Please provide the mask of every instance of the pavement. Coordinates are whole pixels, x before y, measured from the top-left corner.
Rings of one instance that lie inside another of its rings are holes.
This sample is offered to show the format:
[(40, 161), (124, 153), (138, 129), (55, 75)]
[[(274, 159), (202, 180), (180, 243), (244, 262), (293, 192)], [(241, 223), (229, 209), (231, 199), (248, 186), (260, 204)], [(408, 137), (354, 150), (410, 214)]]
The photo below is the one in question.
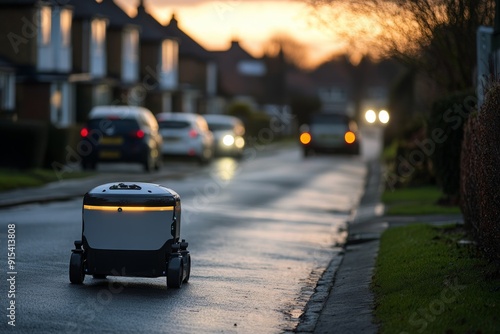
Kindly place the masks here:
[[(463, 221), (461, 215), (405, 217), (384, 217), (384, 207), (380, 202), (380, 197), (383, 190), (383, 172), (379, 163), (375, 161), (369, 162), (364, 194), (350, 220), (348, 238), (341, 255), (334, 257), (318, 282), (314, 293), (311, 297), (297, 327), (294, 332), (319, 334), (332, 333), (377, 333), (379, 328), (373, 316), (374, 304), (374, 297), (370, 289), (371, 281), (379, 248), (381, 234), (389, 227), (424, 221), (436, 225), (446, 224)], [(86, 191), (100, 184), (109, 179), (109, 175), (97, 175), (91, 178), (67, 180), (51, 183), (41, 187), (0, 192), (0, 208), (15, 206), (24, 204), (66, 200), (78, 197), (82, 198)], [(145, 182), (152, 182), (160, 177), (152, 173)], [(168, 175), (162, 175), (161, 178), (176, 177), (176, 173), (172, 172)], [(133, 179), (133, 175), (126, 176), (121, 175), (120, 179)]]
[(365, 192), (349, 223), (348, 237), (342, 255), (334, 258), (318, 283), (314, 293), (308, 303), (295, 332), (316, 334), (345, 333), (353, 334), (360, 333), (379, 333), (379, 327), (374, 316), (375, 303), (374, 296), (370, 288), (380, 244), (380, 237), (385, 230), (390, 227), (412, 224), (417, 222), (435, 225), (443, 225), (457, 223), (464, 223), (462, 215), (391, 216), (384, 216), (385, 207), (379, 200), (384, 189), (383, 172), (379, 163), (371, 160), (368, 164), (368, 171), (365, 188)]

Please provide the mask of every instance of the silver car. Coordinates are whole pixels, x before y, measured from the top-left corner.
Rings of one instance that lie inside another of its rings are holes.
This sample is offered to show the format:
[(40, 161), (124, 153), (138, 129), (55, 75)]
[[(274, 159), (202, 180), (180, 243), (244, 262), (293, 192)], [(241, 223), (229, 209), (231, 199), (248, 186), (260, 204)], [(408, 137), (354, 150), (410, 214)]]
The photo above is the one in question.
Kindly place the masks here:
[(159, 125), (160, 133), (163, 138), (162, 154), (165, 156), (170, 156), (191, 157), (195, 158), (201, 163), (207, 163), (212, 159), (214, 152), (214, 138), (212, 133), (209, 129), (206, 120), (200, 114), (186, 113), (182, 113), (161, 113), (156, 115)]
[(245, 128), (242, 122), (239, 118), (227, 115), (213, 114), (204, 115), (209, 127), (213, 134), (215, 139), (215, 153), (219, 156), (233, 156), (241, 159), (245, 145), (244, 135), (245, 133)]

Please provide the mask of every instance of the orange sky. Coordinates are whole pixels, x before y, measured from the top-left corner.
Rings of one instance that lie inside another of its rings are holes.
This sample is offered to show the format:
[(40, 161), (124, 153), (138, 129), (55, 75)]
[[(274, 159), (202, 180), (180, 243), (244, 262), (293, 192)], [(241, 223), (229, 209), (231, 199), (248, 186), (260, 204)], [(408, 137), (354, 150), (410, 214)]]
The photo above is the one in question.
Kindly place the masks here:
[[(205, 0), (144, 0), (145, 8), (162, 23), (168, 23), (172, 14), (175, 13), (180, 27), (208, 50), (220, 50), (227, 49), (232, 39), (238, 39), (243, 47), (255, 56), (261, 56), (263, 52), (263, 46), (275, 33), (286, 33), (304, 45), (309, 51), (309, 58), (312, 63), (318, 63), (344, 47), (342, 41), (317, 28), (309, 15), (310, 11), (303, 2), (291, 0), (272, 0), (268, 1), (238, 0), (209, 1)], [(134, 17), (139, 0), (114, 0)]]

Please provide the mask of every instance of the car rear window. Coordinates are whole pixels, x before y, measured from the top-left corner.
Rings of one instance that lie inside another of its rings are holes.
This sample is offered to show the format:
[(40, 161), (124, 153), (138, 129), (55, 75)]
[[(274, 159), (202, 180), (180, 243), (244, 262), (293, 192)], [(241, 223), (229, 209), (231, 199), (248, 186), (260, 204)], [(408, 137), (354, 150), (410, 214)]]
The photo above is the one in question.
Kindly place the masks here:
[(181, 129), (186, 128), (190, 126), (190, 123), (186, 121), (178, 121), (172, 120), (169, 120), (165, 121), (160, 121), (159, 123), (159, 127), (163, 129), (167, 128), (168, 129)]
[(233, 125), (232, 124), (224, 123), (208, 123), (208, 126), (211, 131), (224, 130), (231, 130), (233, 129)]
[(127, 134), (133, 131), (140, 129), (139, 125), (137, 121), (133, 119), (110, 119), (104, 118), (106, 119), (93, 119), (89, 121), (88, 125), (90, 129), (95, 129), (99, 130), (108, 135), (121, 134)]
[(311, 117), (311, 123), (318, 124), (325, 124), (323, 123), (332, 124), (348, 124), (349, 122), (348, 118), (342, 115), (330, 114), (316, 114)]

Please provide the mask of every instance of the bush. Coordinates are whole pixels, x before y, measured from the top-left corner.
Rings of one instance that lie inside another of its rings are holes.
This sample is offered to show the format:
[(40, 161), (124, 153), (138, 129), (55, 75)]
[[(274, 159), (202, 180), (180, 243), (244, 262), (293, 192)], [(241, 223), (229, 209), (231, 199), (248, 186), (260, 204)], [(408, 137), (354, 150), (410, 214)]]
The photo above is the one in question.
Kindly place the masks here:
[(463, 125), (469, 116), (470, 112), (474, 110), (476, 103), (475, 95), (471, 92), (461, 92), (453, 95), (447, 98), (436, 101), (433, 105), (432, 111), (428, 121), (426, 145), (431, 158), (433, 170), (437, 182), (443, 192), (452, 204), (458, 203), (460, 191), (460, 163), (461, 147), (463, 136)]
[(47, 127), (46, 123), (33, 121), (21, 121), (17, 122), (3, 121), (0, 124), (0, 141), (3, 146), (2, 152), (3, 156), (0, 163), (1, 167), (22, 169), (41, 168), (43, 164), (45, 151), (47, 144)]
[(44, 163), (44, 167), (48, 168), (52, 168), (54, 162), (65, 164), (67, 163), (67, 154), (71, 151), (76, 151), (77, 145), (80, 139), (79, 132), (81, 127), (77, 125), (66, 128), (58, 128), (52, 125), (49, 125), (48, 130), (48, 136), (47, 149), (45, 153)]
[[(256, 140), (263, 141), (268, 141), (274, 138), (268, 138), (267, 133), (265, 138), (260, 138), (265, 136), (260, 131), (264, 129), (269, 129), (270, 125), (270, 118), (267, 114), (258, 111), (254, 111), (250, 105), (246, 103), (242, 102), (234, 102), (228, 107), (227, 114), (233, 116), (237, 117), (241, 119), (245, 126), (245, 135), (248, 139), (253, 139), (254, 143)], [(252, 140), (248, 141), (252, 143)]]
[(477, 114), (471, 114), (464, 125), (463, 134), (463, 140), (461, 148), (460, 167), (460, 207), (463, 215), (465, 227), (475, 237), (479, 235), (478, 226), (479, 225), (478, 192), (477, 181), (474, 176), (474, 173), (477, 173), (479, 167), (478, 160), (478, 156), (480, 153), (480, 149), (477, 136), (478, 132), (478, 121)]
[(416, 117), (411, 122), (407, 123), (399, 138), (395, 140), (397, 144), (395, 158), (388, 162), (386, 180), (389, 188), (397, 188), (409, 186), (419, 186), (433, 184), (434, 178), (430, 171), (430, 159), (419, 144), (425, 140), (426, 136), (426, 124), (424, 119), (420, 117)]

